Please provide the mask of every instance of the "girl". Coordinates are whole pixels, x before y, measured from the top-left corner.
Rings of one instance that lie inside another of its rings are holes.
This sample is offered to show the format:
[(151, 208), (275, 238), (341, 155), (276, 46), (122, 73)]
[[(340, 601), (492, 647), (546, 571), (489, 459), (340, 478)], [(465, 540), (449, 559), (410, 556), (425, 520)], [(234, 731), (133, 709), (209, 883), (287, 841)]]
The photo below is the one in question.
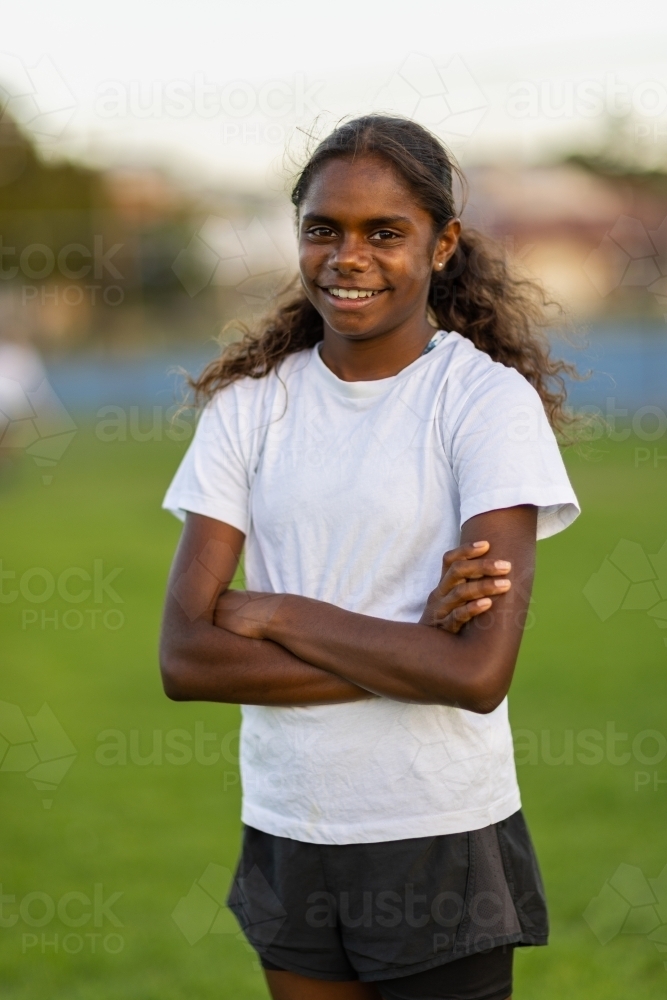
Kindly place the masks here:
[[(520, 806), (506, 703), (530, 597), (536, 541), (568, 526), (579, 512), (551, 427), (564, 425), (563, 363), (552, 360), (539, 330), (544, 302), (534, 285), (515, 279), (482, 239), (462, 229), (452, 195), (453, 166), (442, 144), (414, 121), (370, 115), (340, 126), (318, 146), (292, 191), (298, 225), (301, 287), (254, 336), (248, 335), (207, 368), (194, 386), (206, 404), (193, 442), (165, 498), (165, 506), (186, 520), (168, 587), (161, 648), (162, 677), (168, 697), (241, 703), (244, 844), (228, 903), (259, 954), (273, 1000), (397, 999), (504, 1000), (511, 995), (513, 946), (547, 943), (547, 920), (540, 876)], [(228, 591), (244, 544), (248, 591)]]

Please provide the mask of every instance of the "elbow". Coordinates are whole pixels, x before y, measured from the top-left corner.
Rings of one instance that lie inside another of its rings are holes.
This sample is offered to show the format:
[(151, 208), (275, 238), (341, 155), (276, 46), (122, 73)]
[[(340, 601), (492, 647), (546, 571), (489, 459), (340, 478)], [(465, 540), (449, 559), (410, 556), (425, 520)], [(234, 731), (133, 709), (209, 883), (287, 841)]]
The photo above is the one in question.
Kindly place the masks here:
[(164, 693), (171, 701), (187, 701), (190, 697), (187, 691), (185, 664), (169, 650), (161, 648), (159, 660), (160, 671)]
[(493, 694), (481, 693), (471, 698), (469, 704), (463, 707), (476, 714), (487, 715), (495, 711), (502, 703), (506, 695), (506, 691), (499, 696)]
[(507, 695), (512, 674), (505, 669), (497, 668), (493, 670), (486, 670), (473, 679), (466, 687), (458, 706), (459, 707), (476, 714), (487, 715), (495, 711), (502, 703)]
[(182, 702), (190, 700), (189, 696), (185, 693), (184, 689), (171, 679), (167, 679), (163, 673), (163, 691), (169, 700), (177, 702)]

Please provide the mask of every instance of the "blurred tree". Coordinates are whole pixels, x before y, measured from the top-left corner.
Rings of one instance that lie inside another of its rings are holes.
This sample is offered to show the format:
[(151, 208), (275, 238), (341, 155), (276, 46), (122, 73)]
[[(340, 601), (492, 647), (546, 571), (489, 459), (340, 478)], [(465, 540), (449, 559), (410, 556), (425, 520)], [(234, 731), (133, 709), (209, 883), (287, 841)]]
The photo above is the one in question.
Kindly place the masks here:
[(73, 242), (89, 245), (93, 213), (106, 207), (104, 187), (99, 172), (67, 163), (49, 164), (42, 161), (29, 140), (6, 114), (0, 120), (0, 236), (5, 247), (14, 246), (19, 250), (32, 242), (46, 243), (56, 254), (59, 248)]

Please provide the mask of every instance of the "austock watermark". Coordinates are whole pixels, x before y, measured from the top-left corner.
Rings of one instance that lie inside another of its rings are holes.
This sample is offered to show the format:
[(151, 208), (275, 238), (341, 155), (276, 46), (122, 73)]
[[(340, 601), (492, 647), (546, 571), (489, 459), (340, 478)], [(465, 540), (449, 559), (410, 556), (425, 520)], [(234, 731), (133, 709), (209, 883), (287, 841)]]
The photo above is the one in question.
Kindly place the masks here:
[(627, 118), (631, 116), (648, 119), (661, 118), (667, 111), (667, 87), (662, 80), (649, 79), (632, 83), (622, 79), (611, 71), (601, 77), (576, 80), (567, 79), (517, 80), (509, 86), (506, 104), (508, 116), (518, 119), (564, 119)]
[[(187, 894), (179, 899), (171, 915), (174, 922), (188, 943), (193, 946), (209, 934), (232, 934), (240, 936), (238, 925), (226, 903), (227, 895), (232, 879), (232, 873), (228, 868), (211, 862), (199, 878), (194, 880)], [(283, 920), (286, 913), (283, 909), (280, 916)]]
[(280, 235), (269, 231), (267, 220), (263, 221), (256, 217), (241, 223), (217, 216), (209, 216), (190, 240), (188, 246), (179, 252), (172, 265), (173, 270), (191, 298), (209, 286), (235, 289), (248, 305), (265, 305), (287, 281), (291, 261), (290, 252), (285, 245), (286, 226), (281, 227)]
[(118, 285), (84, 285), (71, 283), (67, 285), (62, 284), (42, 285), (23, 285), (21, 290), (23, 307), (33, 302), (43, 307), (51, 305), (58, 306), (78, 307), (85, 303), (91, 306), (103, 305), (113, 307), (123, 305), (125, 294), (123, 288)]
[(221, 735), (208, 731), (204, 721), (196, 721), (192, 731), (184, 728), (154, 729), (149, 732), (143, 732), (138, 729), (124, 730), (108, 728), (97, 734), (96, 741), (95, 762), (104, 767), (124, 767), (131, 765), (142, 767), (181, 767), (193, 764), (206, 767), (228, 764), (233, 766), (233, 770), (225, 770), (222, 775), (224, 791), (239, 785), (238, 760), (239, 729), (233, 729)]
[[(401, 926), (430, 932), (434, 954), (451, 949), (456, 941), (457, 946), (478, 950), (491, 947), (507, 928), (519, 929), (517, 911), (521, 911), (525, 925), (532, 921), (524, 906), (535, 894), (530, 890), (514, 901), (507, 885), (469, 893), (450, 889), (425, 892), (410, 881), (402, 885), (392, 884), (392, 888), (343, 890), (336, 893), (304, 884), (302, 900), (293, 902), (306, 925), (314, 929), (329, 927), (394, 929)], [(251, 927), (253, 944), (266, 947), (272, 944), (286, 921), (288, 913), (277, 893), (257, 865), (235, 879), (228, 868), (211, 862), (172, 911), (172, 920), (192, 947), (208, 935), (225, 934), (240, 935), (234, 912), (238, 913), (240, 922)]]
[(454, 55), (448, 60), (437, 61), (426, 54), (411, 52), (374, 96), (373, 104), (378, 110), (401, 114), (414, 119), (446, 140), (462, 141), (468, 139), (480, 124), (489, 106), (489, 101), (460, 55)]
[(649, 448), (645, 447), (636, 447), (634, 450), (634, 468), (644, 467), (653, 468), (654, 470), (661, 469), (667, 469), (667, 465), (662, 465), (661, 463), (667, 463), (667, 453), (663, 453), (658, 447)]
[(300, 126), (307, 126), (322, 114), (320, 94), (324, 85), (323, 81), (310, 79), (303, 73), (297, 72), (288, 77), (271, 79), (256, 83), (241, 79), (218, 81), (208, 79), (204, 73), (197, 73), (190, 79), (131, 81), (107, 80), (98, 86), (94, 104), (94, 113), (103, 120), (125, 119), (181, 121), (187, 119), (220, 124), (219, 136), (223, 144), (272, 145), (283, 147), (289, 144)]
[(23, 773), (34, 785), (37, 791), (48, 793), (42, 800), (44, 808), (51, 808), (54, 800), (51, 793), (55, 792), (76, 758), (78, 752), (48, 705), (44, 703), (35, 714), (26, 716), (18, 705), (2, 701), (0, 705), (0, 773)]
[(583, 444), (588, 448), (592, 443), (607, 439), (614, 442), (628, 441), (631, 437), (645, 444), (635, 446), (632, 452), (632, 460), (635, 469), (641, 468), (659, 470), (667, 470), (667, 451), (664, 447), (663, 439), (667, 438), (667, 412), (661, 407), (654, 404), (648, 404), (632, 409), (626, 406), (618, 406), (617, 397), (606, 397), (604, 407), (591, 404), (579, 406), (576, 413), (583, 419), (578, 434), (579, 448)]
[(70, 890), (58, 896), (38, 889), (21, 895), (6, 892), (0, 883), (0, 928), (5, 932), (12, 930), (21, 934), (17, 936), (22, 954), (64, 954), (70, 956), (81, 954), (97, 954), (118, 955), (125, 947), (125, 938), (116, 930), (124, 926), (114, 908), (124, 893), (118, 891), (107, 894), (102, 883), (93, 883), (92, 891)]
[(637, 143), (647, 145), (663, 146), (667, 138), (667, 121), (658, 122), (655, 121), (651, 122), (635, 122), (634, 127), (634, 138)]
[[(520, 727), (513, 731), (515, 762), (518, 767), (537, 766), (562, 767), (611, 765), (618, 768), (641, 765), (642, 768), (656, 768), (667, 759), (667, 735), (657, 729), (645, 729), (633, 734), (618, 730), (615, 721), (607, 721), (603, 729), (588, 727), (577, 730), (571, 729), (557, 730), (532, 730)], [(661, 771), (633, 770), (633, 787), (635, 792), (645, 789), (657, 792), (667, 785), (667, 770), (664, 778)]]
[[(583, 419), (578, 434), (578, 440), (587, 444), (607, 439), (613, 442), (624, 442), (633, 437), (644, 444), (636, 447), (633, 454), (635, 467), (652, 462), (654, 468), (663, 468), (661, 462), (667, 462), (667, 451), (662, 452), (660, 442), (667, 437), (667, 412), (659, 406), (650, 403), (634, 409), (624, 406), (619, 406), (617, 397), (607, 396), (603, 406), (585, 404), (577, 407), (577, 414)], [(525, 443), (543, 440), (551, 440), (552, 433), (541, 406), (528, 403), (520, 403), (509, 407), (502, 413), (502, 426), (509, 441), (517, 443)], [(475, 427), (473, 434), (477, 435), (495, 429), (490, 420), (486, 419), (480, 427)], [(648, 443), (654, 447), (647, 448)]]
[(0, 375), (0, 456), (5, 455), (25, 454), (31, 457), (37, 467), (43, 468), (42, 481), (44, 485), (50, 485), (54, 476), (45, 470), (55, 467), (75, 437), (77, 426), (41, 369), (36, 371), (34, 380), (24, 383), (15, 378)]
[[(288, 77), (263, 81), (257, 84), (242, 79), (218, 81), (208, 79), (204, 73), (196, 73), (191, 79), (163, 80), (106, 80), (98, 86), (94, 107), (95, 114), (102, 119), (135, 118), (143, 120), (154, 118), (170, 118), (174, 119), (197, 118), (205, 120), (219, 119), (225, 123), (224, 127), (255, 118), (258, 127), (279, 126), (284, 130), (289, 125), (308, 124), (323, 111), (317, 97), (325, 84), (320, 80), (309, 80), (304, 73), (295, 73)], [(238, 130), (232, 137), (238, 138)]]
[(586, 258), (583, 267), (589, 279), (603, 298), (620, 288), (643, 288), (652, 295), (667, 317), (667, 217), (656, 230), (647, 230), (643, 222), (637, 218), (621, 215), (598, 246)]
[[(36, 566), (20, 571), (6, 567), (0, 559), (0, 604), (20, 607), (22, 629), (47, 629), (77, 631), (85, 627), (92, 629), (102, 628), (115, 632), (125, 624), (125, 614), (117, 607), (106, 608), (99, 606), (109, 603), (116, 605), (125, 603), (112, 584), (122, 572), (121, 566), (106, 570), (103, 559), (93, 559), (91, 567), (69, 566), (55, 573), (45, 567)], [(44, 605), (56, 596), (61, 603), (47, 608), (25, 607), (25, 605)], [(86, 602), (96, 605), (92, 608), (66, 607), (62, 605), (80, 605)]]
[(125, 408), (115, 405), (107, 405), (97, 410), (94, 432), (96, 439), (105, 443), (132, 441), (137, 442), (161, 441), (165, 439), (180, 442), (190, 439), (193, 435), (195, 427), (195, 415), (194, 410), (175, 404), (168, 407), (159, 405), (147, 409), (134, 404)]
[[(618, 729), (616, 721), (608, 721), (603, 728), (588, 727), (577, 730), (569, 728), (563, 730), (518, 728), (513, 731), (515, 762), (518, 767), (535, 766), (594, 766), (605, 764), (620, 768), (632, 764), (655, 768), (667, 759), (667, 735), (658, 730), (647, 728), (632, 734)], [(235, 768), (222, 774), (224, 790), (238, 785), (239, 742), (240, 730), (234, 729), (222, 734), (208, 731), (204, 721), (197, 721), (190, 730), (182, 727), (167, 729), (155, 728), (149, 731), (107, 728), (97, 734), (96, 762), (103, 767), (159, 767), (166, 766), (181, 767), (193, 764), (207, 767), (228, 764)], [(656, 771), (653, 777), (646, 772), (634, 771), (634, 790), (653, 784), (657, 790), (658, 786), (667, 784)], [(272, 745), (266, 750), (278, 771), (284, 760), (284, 754), (278, 745)], [(434, 747), (446, 747), (445, 743), (426, 742), (421, 745), (432, 756)]]
[[(601, 945), (607, 945), (619, 935), (645, 936), (662, 954), (667, 953), (667, 866), (654, 878), (647, 878), (640, 868), (622, 862), (597, 895), (591, 900), (583, 914), (584, 919)], [(667, 970), (667, 960), (664, 964)]]
[(586, 428), (586, 440), (593, 441), (606, 437), (615, 442), (627, 441), (631, 435), (644, 442), (651, 443), (658, 441), (667, 435), (667, 413), (659, 406), (648, 404), (633, 410), (618, 406), (616, 397), (606, 397), (604, 408), (592, 405), (582, 407), (581, 412), (587, 414), (590, 420)]
[[(36, 304), (77, 307), (86, 303), (92, 306), (103, 305), (112, 307), (121, 305), (125, 298), (125, 291), (121, 284), (110, 284), (108, 280), (121, 281), (125, 278), (114, 259), (123, 248), (123, 244), (117, 243), (105, 247), (105, 237), (101, 234), (95, 234), (89, 247), (81, 243), (72, 243), (55, 248), (45, 243), (32, 243), (19, 250), (14, 246), (6, 246), (0, 236), (0, 281), (11, 282), (21, 281), (22, 305)], [(53, 279), (51, 284), (43, 284), (48, 279)]]
[[(236, 572), (237, 559), (230, 545), (215, 539), (209, 539), (198, 554), (193, 559), (185, 571), (178, 576), (171, 589), (171, 594), (192, 623), (214, 607), (219, 595), (227, 590), (232, 581), (224, 572)], [(265, 595), (254, 601), (252, 595), (247, 595), (246, 610), (251, 613), (253, 607), (260, 609), (266, 606)]]
[[(351, 929), (365, 927), (427, 929), (431, 934), (433, 955), (448, 951), (455, 947), (479, 951), (493, 947), (510, 925), (514, 931), (519, 928), (515, 905), (509, 890), (488, 889), (466, 895), (451, 889), (438, 892), (420, 892), (412, 882), (389, 889), (333, 892), (322, 890), (309, 893), (306, 899), (305, 923), (312, 928), (334, 927), (338, 925)], [(529, 890), (517, 902), (517, 907), (521, 907), (535, 894)], [(524, 923), (530, 919), (523, 910)]]
[(605, 557), (600, 567), (588, 580), (583, 590), (584, 595), (600, 620), (604, 622), (619, 611), (644, 611), (660, 629), (667, 629), (667, 540), (655, 554), (647, 554), (639, 543), (621, 538), (610, 555)]
[(8, 53), (0, 53), (0, 110), (19, 123), (23, 129), (42, 142), (57, 139), (64, 131), (76, 110), (76, 101), (65, 80), (49, 55), (42, 55), (34, 65), (29, 66), (18, 56)]

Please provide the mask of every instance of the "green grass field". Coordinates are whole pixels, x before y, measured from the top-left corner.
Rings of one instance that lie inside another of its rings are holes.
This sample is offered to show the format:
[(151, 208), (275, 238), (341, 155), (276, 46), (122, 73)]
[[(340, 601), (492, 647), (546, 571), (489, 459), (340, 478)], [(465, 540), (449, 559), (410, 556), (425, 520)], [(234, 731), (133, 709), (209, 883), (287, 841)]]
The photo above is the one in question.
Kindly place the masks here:
[[(223, 912), (209, 934), (213, 909), (181, 904), (183, 934), (171, 914), (210, 865), (233, 869), (238, 849), (240, 792), (235, 757), (238, 711), (234, 706), (170, 703), (162, 693), (155, 656), (164, 582), (180, 526), (158, 506), (184, 446), (173, 442), (101, 441), (84, 425), (55, 470), (37, 469), (28, 458), (1, 486), (3, 572), (2, 622), (2, 701), (18, 707), (0, 712), (0, 727), (19, 750), (1, 766), (3, 907), (0, 913), (0, 994), (4, 1000), (194, 1000), (213, 997), (252, 1000), (267, 996), (256, 960)], [(602, 622), (582, 591), (622, 538), (656, 554), (667, 537), (665, 462), (635, 461), (635, 440), (616, 445), (603, 440), (594, 457), (571, 456), (567, 461), (585, 512), (570, 530), (540, 544), (534, 607), (511, 696), (511, 713), (518, 740), (524, 806), (541, 860), (552, 916), (552, 946), (518, 953), (515, 996), (519, 1000), (656, 1000), (667, 992), (667, 926), (655, 937), (667, 920), (667, 879), (651, 886), (667, 862), (667, 698), (667, 634), (646, 609), (616, 611)], [(77, 756), (59, 783), (58, 763), (30, 778), (35, 748), (44, 758)], [(24, 727), (46, 702), (75, 750), (48, 720), (46, 736)], [(613, 607), (618, 584), (605, 578), (592, 591)], [(629, 554), (629, 571), (640, 583), (646, 576), (637, 548)], [(656, 605), (645, 584), (634, 603)], [(626, 896), (634, 906), (623, 933), (616, 933), (627, 911)], [(99, 578), (88, 595), (85, 574), (93, 576), (96, 559)], [(583, 917), (585, 910), (603, 940), (602, 945)], [(614, 884), (587, 910), (610, 878)], [(40, 481), (45, 470), (55, 477), (49, 486)], [(106, 905), (90, 906), (96, 890)], [(209, 868), (223, 883), (225, 872)], [(123, 571), (102, 583), (116, 567)]]

